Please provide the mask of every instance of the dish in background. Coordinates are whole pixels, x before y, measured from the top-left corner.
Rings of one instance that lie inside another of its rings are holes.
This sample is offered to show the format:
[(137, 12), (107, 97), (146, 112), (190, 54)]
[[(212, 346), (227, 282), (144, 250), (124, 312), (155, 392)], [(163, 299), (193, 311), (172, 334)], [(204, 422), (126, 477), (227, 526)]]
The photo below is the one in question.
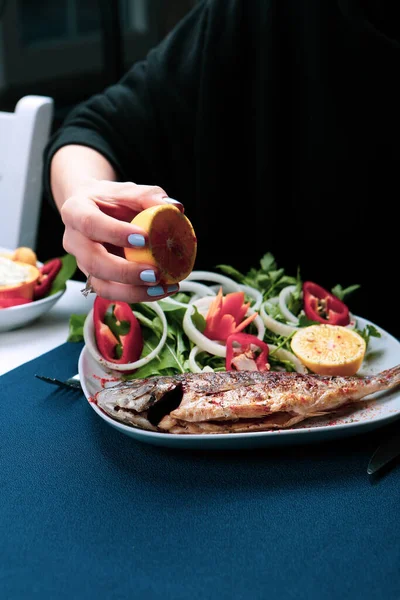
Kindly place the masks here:
[[(0, 309), (0, 332), (8, 331), (22, 327), (30, 323), (39, 318), (50, 310), (63, 295), (66, 290), (62, 290), (53, 295), (21, 305), (16, 306), (3, 309)], [(11, 250), (0, 247), (0, 254), (12, 254)], [(42, 262), (37, 262), (38, 267), (42, 266)]]
[(8, 331), (22, 327), (37, 319), (49, 311), (64, 294), (66, 290), (62, 290), (57, 293), (39, 300), (33, 301), (29, 303), (4, 309), (0, 309), (0, 332)]

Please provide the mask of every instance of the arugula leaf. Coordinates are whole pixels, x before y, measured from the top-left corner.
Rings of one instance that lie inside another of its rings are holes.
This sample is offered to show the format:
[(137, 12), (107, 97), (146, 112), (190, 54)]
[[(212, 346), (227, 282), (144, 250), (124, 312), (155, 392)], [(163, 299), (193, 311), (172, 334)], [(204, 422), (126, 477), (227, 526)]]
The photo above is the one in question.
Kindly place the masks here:
[(69, 320), (69, 333), (67, 339), (68, 342), (79, 342), (83, 341), (83, 329), (85, 320), (87, 315), (85, 314), (82, 315), (72, 314)]
[[(152, 320), (143, 315), (142, 313), (137, 310), (133, 310), (133, 313), (136, 317), (140, 324), (151, 329), (152, 327)], [(153, 316), (154, 318), (154, 313)]]
[(61, 259), (62, 266), (59, 272), (53, 281), (49, 294), (52, 295), (66, 288), (66, 282), (73, 277), (77, 269), (77, 265), (75, 257), (70, 254), (67, 254), (59, 258)]
[[(168, 301), (168, 300), (163, 299), (158, 301), (158, 302), (164, 313), (172, 312), (178, 310), (182, 310), (182, 307), (174, 303)], [(188, 304), (189, 300), (190, 300), (190, 296), (184, 293), (180, 292), (174, 295), (174, 300), (181, 303)]]
[(361, 335), (363, 337), (365, 341), (367, 346), (368, 346), (370, 338), (371, 337), (375, 337), (379, 338), (381, 337), (381, 333), (372, 325), (367, 324), (365, 328), (362, 330), (360, 330), (356, 328), (355, 331)]
[(283, 366), (286, 371), (291, 372), (297, 371), (296, 370), (294, 364), (290, 361), (282, 359), (275, 359), (272, 354), (271, 354), (268, 359), (271, 365), (271, 367), (281, 369)]
[(310, 319), (305, 315), (303, 314), (299, 316), (299, 321), (298, 326), (301, 327), (305, 327), (313, 325), (320, 325), (320, 322), (315, 320)]
[[(184, 355), (180, 350), (182, 347), (182, 339), (178, 339), (172, 334), (172, 340), (165, 343), (160, 353), (152, 360), (149, 363), (138, 369), (133, 374), (126, 375), (126, 379), (144, 378), (149, 376), (165, 374), (173, 374), (178, 372), (182, 373), (188, 370), (186, 360)], [(159, 336), (153, 332), (144, 332), (144, 347), (142, 357), (148, 355), (159, 343)], [(183, 338), (179, 333), (177, 338)], [(188, 347), (184, 345), (185, 349)]]
[(264, 307), (268, 315), (272, 317), (274, 319), (280, 321), (284, 321), (284, 319), (279, 307), (279, 305), (274, 303), (270, 302), (267, 300), (265, 303)]
[(335, 295), (341, 300), (343, 301), (344, 297), (350, 294), (360, 288), (361, 286), (357, 284), (344, 288), (339, 284), (338, 284), (332, 288), (331, 292)]
[(266, 253), (260, 261), (260, 269), (252, 268), (244, 275), (229, 265), (218, 265), (217, 267), (225, 274), (239, 283), (252, 287), (260, 291), (264, 294), (264, 300), (275, 295), (284, 287), (288, 285), (297, 285), (300, 281), (300, 276), (294, 277), (286, 275), (283, 268), (278, 269), (274, 256), (270, 253)]
[(270, 254), (269, 252), (262, 257), (260, 261), (261, 269), (265, 272), (267, 273), (272, 270), (276, 269), (276, 262), (274, 257), (271, 252)]
[(214, 372), (222, 371), (226, 370), (225, 362), (225, 358), (212, 355), (203, 351), (198, 353), (196, 357), (196, 361), (200, 368), (204, 369), (204, 367), (210, 367)]
[(223, 265), (217, 265), (217, 268), (221, 270), (222, 272), (236, 281), (240, 283), (243, 283), (245, 276), (240, 272), (236, 269), (229, 265), (225, 265), (221, 264)]
[(287, 303), (288, 308), (293, 314), (297, 315), (300, 311), (303, 303), (302, 298), (302, 287), (301, 282), (297, 281), (295, 285), (296, 285), (295, 290), (291, 293)]
[(202, 314), (198, 311), (197, 307), (195, 305), (194, 310), (194, 311), (191, 316), (192, 320), (193, 323), (198, 330), (202, 333), (203, 333), (206, 327), (206, 321)]

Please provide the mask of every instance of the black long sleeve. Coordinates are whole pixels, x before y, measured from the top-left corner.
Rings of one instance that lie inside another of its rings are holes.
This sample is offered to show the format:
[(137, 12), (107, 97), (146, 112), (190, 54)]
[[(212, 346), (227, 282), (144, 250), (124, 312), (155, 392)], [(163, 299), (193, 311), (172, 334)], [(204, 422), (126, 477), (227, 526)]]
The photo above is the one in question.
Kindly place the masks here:
[(399, 228), (390, 210), (398, 195), (399, 151), (399, 98), (397, 79), (400, 64), (398, 39), (387, 30), (383, 32), (360, 0), (206, 0), (198, 5), (145, 60), (134, 66), (121, 81), (73, 111), (46, 150), (46, 188), (50, 196), (48, 176), (50, 161), (58, 147), (75, 142), (96, 148), (113, 163), (121, 179), (163, 186), (169, 194), (183, 202), (199, 241), (196, 268), (213, 268), (222, 262), (247, 271), (267, 250), (273, 253), (280, 264), (294, 275), (299, 265), (302, 277), (312, 279), (324, 286), (362, 284), (352, 306), (353, 310), (400, 335), (400, 323), (393, 323), (381, 293), (393, 283), (399, 253), (392, 254), (388, 244)]

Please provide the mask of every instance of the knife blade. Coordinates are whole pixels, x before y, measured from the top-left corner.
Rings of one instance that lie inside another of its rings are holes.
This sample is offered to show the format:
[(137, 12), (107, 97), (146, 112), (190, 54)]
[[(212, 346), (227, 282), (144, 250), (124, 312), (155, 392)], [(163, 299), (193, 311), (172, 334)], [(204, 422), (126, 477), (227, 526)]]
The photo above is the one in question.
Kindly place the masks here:
[(400, 455), (400, 432), (397, 432), (384, 441), (374, 452), (370, 460), (367, 468), (367, 472), (369, 475), (374, 474)]

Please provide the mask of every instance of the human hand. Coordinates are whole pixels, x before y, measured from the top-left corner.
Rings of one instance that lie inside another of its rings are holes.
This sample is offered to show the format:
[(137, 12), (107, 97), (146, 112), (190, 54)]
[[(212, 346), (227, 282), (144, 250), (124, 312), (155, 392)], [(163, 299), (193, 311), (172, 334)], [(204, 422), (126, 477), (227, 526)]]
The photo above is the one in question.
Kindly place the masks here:
[(65, 250), (76, 257), (78, 266), (90, 279), (91, 288), (100, 296), (107, 299), (124, 301), (129, 303), (156, 300), (177, 292), (180, 285), (161, 286), (158, 271), (151, 265), (141, 264), (125, 260), (123, 248), (132, 246), (143, 247), (147, 242), (147, 235), (144, 230), (129, 223), (139, 212), (151, 206), (166, 203), (172, 203), (183, 212), (182, 204), (170, 198), (162, 188), (155, 186), (137, 185), (131, 182), (121, 183), (109, 181), (93, 181), (81, 187), (65, 201), (60, 211), (65, 228), (63, 243)]

